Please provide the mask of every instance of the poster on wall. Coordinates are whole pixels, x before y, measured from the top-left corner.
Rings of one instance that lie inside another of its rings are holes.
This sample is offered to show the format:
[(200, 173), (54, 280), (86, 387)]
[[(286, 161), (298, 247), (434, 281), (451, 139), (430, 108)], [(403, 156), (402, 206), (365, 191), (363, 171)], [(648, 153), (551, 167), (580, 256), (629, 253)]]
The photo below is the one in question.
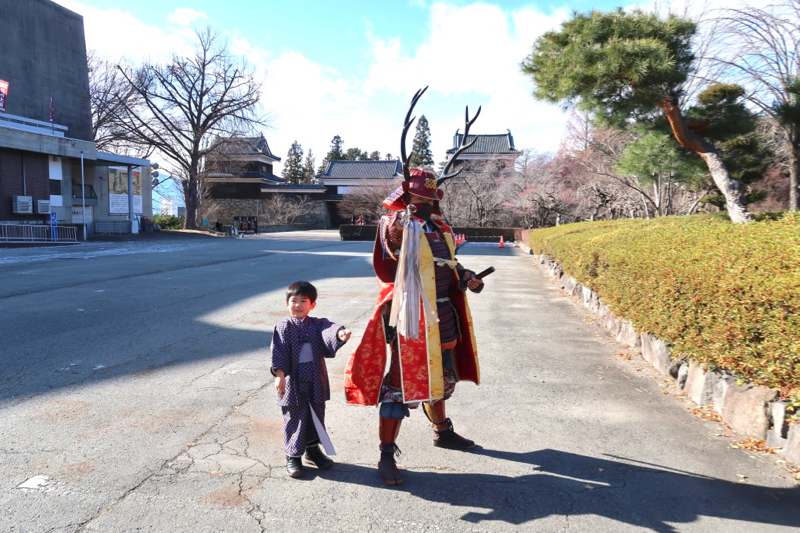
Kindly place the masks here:
[[(128, 194), (109, 194), (109, 214), (129, 214), (128, 201)], [(135, 214), (142, 214), (142, 209), (143, 203), (141, 195), (133, 195), (133, 206)]]
[(6, 98), (8, 93), (9, 84), (7, 81), (0, 79), (0, 111), (5, 111), (6, 102)]
[[(108, 172), (109, 196), (109, 214), (128, 214), (128, 167), (109, 167)], [(135, 169), (131, 174), (134, 213), (142, 215), (142, 205), (141, 172)]]

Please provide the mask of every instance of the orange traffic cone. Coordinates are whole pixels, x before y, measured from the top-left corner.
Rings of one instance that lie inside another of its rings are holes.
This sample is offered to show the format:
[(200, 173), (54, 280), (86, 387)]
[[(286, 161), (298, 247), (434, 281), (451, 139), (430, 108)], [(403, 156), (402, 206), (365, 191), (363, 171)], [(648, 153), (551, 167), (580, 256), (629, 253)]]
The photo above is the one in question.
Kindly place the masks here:
[(499, 247), (501, 248), (504, 248), (504, 239), (502, 234), (500, 237)]

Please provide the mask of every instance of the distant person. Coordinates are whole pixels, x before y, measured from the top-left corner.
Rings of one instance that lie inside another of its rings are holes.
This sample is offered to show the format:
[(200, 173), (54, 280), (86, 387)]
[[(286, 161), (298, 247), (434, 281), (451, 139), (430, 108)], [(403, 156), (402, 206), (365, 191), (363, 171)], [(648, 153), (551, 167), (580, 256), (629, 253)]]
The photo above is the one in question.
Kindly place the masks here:
[(215, 230), (218, 232), (222, 232), (223, 230), (223, 226), (220, 220), (217, 220), (215, 223)]
[(357, 224), (359, 225), (363, 225), (364, 223), (363, 217), (360, 215), (357, 220)]
[(287, 461), (286, 468), (289, 476), (295, 478), (303, 475), (302, 457), (320, 469), (329, 469), (334, 463), (320, 448), (321, 442), (329, 454), (336, 454), (325, 429), (325, 402), (330, 399), (330, 388), (325, 359), (334, 357), (336, 353), (350, 338), (351, 333), (345, 326), (331, 322), (327, 319), (307, 316), (316, 307), (317, 289), (308, 281), (297, 281), (286, 289), (286, 303), (290, 317), (279, 322), (274, 328), (271, 347), (271, 372), (276, 378), (275, 385), (284, 420), (284, 449)]

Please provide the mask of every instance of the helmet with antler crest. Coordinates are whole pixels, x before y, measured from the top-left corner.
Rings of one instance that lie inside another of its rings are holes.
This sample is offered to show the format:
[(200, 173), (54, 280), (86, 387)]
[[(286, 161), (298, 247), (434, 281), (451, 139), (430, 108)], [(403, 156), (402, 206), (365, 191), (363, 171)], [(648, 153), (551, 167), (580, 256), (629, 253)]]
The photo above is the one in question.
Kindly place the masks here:
[(481, 110), (480, 106), (474, 117), (470, 120), (468, 107), (466, 108), (465, 125), (465, 130), (456, 150), (446, 163), (439, 178), (433, 172), (422, 169), (411, 169), (406, 152), (406, 139), (408, 131), (415, 118), (411, 115), (416, 104), (428, 87), (426, 87), (417, 91), (412, 99), (409, 109), (406, 115), (401, 138), (401, 154), (404, 180), (400, 187), (383, 201), (383, 205), (394, 212), (405, 209), (408, 204), (408, 194), (424, 197), (435, 201), (434, 212), (438, 212), (438, 203), (443, 197), (443, 191), (437, 188), (447, 180), (458, 176), (463, 169), (449, 173), (459, 155), (468, 149), (475, 143), (477, 139), (467, 142), (470, 127), (479, 116)]

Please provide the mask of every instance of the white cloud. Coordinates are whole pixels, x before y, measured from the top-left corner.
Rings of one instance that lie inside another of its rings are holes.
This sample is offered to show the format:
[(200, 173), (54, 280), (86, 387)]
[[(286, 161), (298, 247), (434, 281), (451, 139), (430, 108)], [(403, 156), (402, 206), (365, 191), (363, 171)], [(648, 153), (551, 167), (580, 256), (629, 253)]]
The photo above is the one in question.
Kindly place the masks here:
[(167, 19), (170, 23), (181, 26), (191, 25), (194, 21), (208, 19), (208, 17), (205, 13), (189, 8), (178, 8), (168, 15)]
[(129, 12), (119, 9), (105, 9), (90, 7), (75, 0), (56, 0), (59, 4), (83, 16), (87, 50), (97, 50), (101, 56), (115, 60), (124, 58), (134, 63), (150, 60), (159, 61), (167, 59), (173, 53), (184, 54), (189, 52), (195, 39), (193, 30), (185, 26), (174, 27), (166, 25), (160, 26), (145, 23)]
[[(421, 86), (431, 85), (424, 98), (448, 102), (457, 100), (472, 104), (473, 114), (478, 103), (483, 106), (482, 112), (472, 131), (476, 133), (504, 133), (510, 128), (518, 148), (533, 148), (544, 151), (556, 150), (561, 137), (565, 120), (560, 110), (551, 105), (535, 101), (531, 95), (533, 88), (531, 80), (520, 72), (520, 63), (529, 52), (535, 39), (545, 31), (557, 28), (570, 14), (566, 8), (556, 10), (548, 15), (534, 8), (507, 11), (498, 6), (480, 3), (459, 7), (443, 3), (432, 5), (428, 39), (414, 50), (405, 50), (401, 38), (383, 39), (371, 35), (374, 61), (364, 84), (366, 95), (384, 89), (410, 96)], [(446, 134), (433, 134), (433, 151), (439, 158), (451, 144), (451, 132), (463, 127), (463, 111), (456, 112), (455, 106), (449, 106), (448, 113), (440, 113), (441, 109), (414, 111), (425, 114), (432, 126)]]
[[(274, 153), (283, 158), (295, 139), (307, 150), (313, 148), (318, 166), (329, 147), (332, 136), (339, 134), (344, 140), (345, 146), (398, 154), (402, 119), (411, 96), (420, 86), (431, 85), (416, 113), (424, 113), (431, 124), (434, 156), (441, 160), (457, 128), (463, 128), (464, 105), (469, 104), (473, 115), (479, 104), (484, 108), (473, 130), (477, 133), (503, 133), (510, 128), (519, 149), (556, 150), (566, 120), (556, 107), (535, 101), (531, 96), (532, 82), (520, 72), (520, 65), (538, 35), (557, 26), (570, 15), (566, 8), (544, 13), (532, 7), (513, 11), (482, 3), (458, 7), (441, 2), (431, 5), (428, 36), (418, 47), (409, 50), (400, 38), (374, 35), (375, 27), (365, 24), (371, 45), (367, 76), (362, 79), (315, 62), (298, 50), (268, 51), (253, 39), (234, 32), (225, 34), (232, 53), (245, 58), (264, 82), (261, 103), (272, 119), (272, 128), (264, 132)], [(191, 9), (176, 9), (168, 18), (169, 24), (149, 24), (120, 9), (89, 8), (76, 0), (57, 0), (62, 5), (84, 15), (87, 46), (110, 58), (125, 57), (134, 62), (165, 59), (173, 53), (183, 55), (190, 53), (196, 38), (189, 23), (205, 19), (205, 14)]]
[(378, 137), (391, 130), (392, 124), (379, 114), (370, 112), (368, 98), (357, 83), (347, 80), (337, 72), (311, 61), (300, 52), (287, 51), (266, 65), (267, 73), (265, 84), (262, 92), (264, 104), (271, 110), (274, 134), (270, 134), (270, 147), (283, 158), (295, 139), (302, 145), (304, 150), (313, 149), (318, 166), (329, 147), (332, 137), (338, 134), (345, 140), (345, 148), (358, 146), (365, 150), (379, 149)]

